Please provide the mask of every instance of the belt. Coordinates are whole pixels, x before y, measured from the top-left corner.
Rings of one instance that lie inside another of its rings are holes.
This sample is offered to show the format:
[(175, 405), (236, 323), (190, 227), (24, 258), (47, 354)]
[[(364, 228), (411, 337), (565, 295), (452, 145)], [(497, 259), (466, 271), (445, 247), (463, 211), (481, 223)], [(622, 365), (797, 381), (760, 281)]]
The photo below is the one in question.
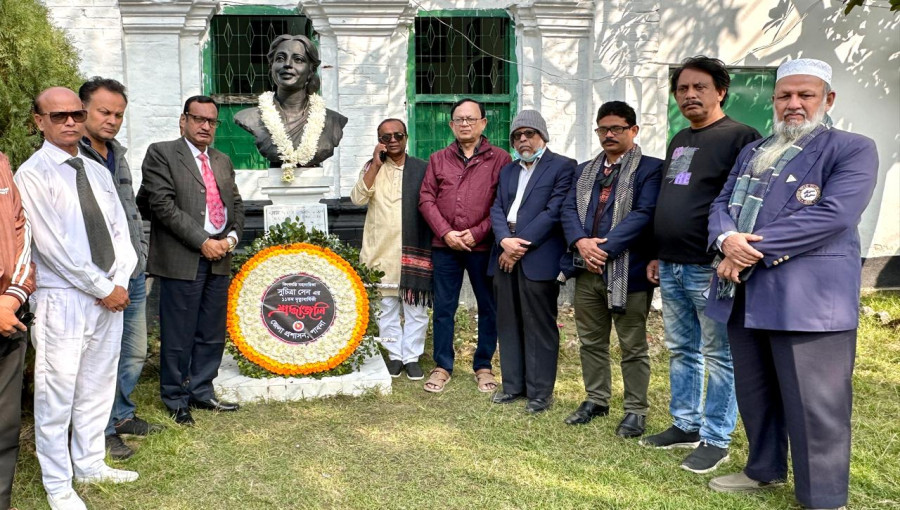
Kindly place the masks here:
[(507, 224), (510, 231), (510, 233), (515, 234), (516, 228), (516, 222), (508, 222)]

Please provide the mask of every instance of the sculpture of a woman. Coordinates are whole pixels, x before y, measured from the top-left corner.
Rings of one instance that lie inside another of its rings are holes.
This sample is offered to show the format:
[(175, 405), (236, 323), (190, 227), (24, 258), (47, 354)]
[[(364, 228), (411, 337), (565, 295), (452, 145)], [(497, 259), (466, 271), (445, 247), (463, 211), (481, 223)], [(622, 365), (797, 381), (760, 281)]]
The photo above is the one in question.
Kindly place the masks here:
[(318, 92), (322, 83), (316, 72), (321, 62), (316, 47), (306, 36), (285, 34), (273, 39), (267, 54), (271, 76), (276, 86), (276, 91), (263, 93), (259, 98), (259, 106), (242, 110), (233, 117), (237, 125), (254, 135), (259, 152), (275, 167), (283, 168), (283, 180), (289, 182), (293, 180), (295, 168), (318, 166), (333, 155), (335, 147), (339, 145), (348, 119), (336, 111), (325, 108), (324, 101)]

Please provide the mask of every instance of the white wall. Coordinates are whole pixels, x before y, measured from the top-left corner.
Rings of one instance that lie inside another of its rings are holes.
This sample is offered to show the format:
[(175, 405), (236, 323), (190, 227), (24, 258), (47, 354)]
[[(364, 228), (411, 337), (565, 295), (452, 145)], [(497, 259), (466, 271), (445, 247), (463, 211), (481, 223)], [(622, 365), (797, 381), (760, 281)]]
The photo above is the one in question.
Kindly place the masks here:
[[(310, 178), (331, 180), (334, 192), (347, 195), (363, 162), (371, 156), (375, 127), (386, 116), (406, 118), (406, 73), (409, 27), (420, 4), (424, 10), (469, 9), (509, 9), (516, 27), (520, 108), (538, 108), (548, 121), (552, 149), (584, 161), (600, 149), (592, 130), (595, 111), (602, 102), (615, 99), (628, 101), (637, 110), (642, 129), (638, 141), (647, 155), (664, 156), (667, 130), (668, 68), (688, 56), (703, 54), (720, 57), (729, 65), (774, 66), (797, 56), (819, 58), (832, 64), (838, 100), (833, 115), (837, 126), (875, 138), (880, 153), (879, 187), (860, 225), (864, 257), (900, 255), (900, 16), (885, 9), (858, 8), (845, 18), (840, 0), (628, 0), (428, 1), (415, 3), (399, 0), (340, 2), (325, 0), (244, 0), (225, 2), (210, 0), (44, 0), (56, 24), (64, 28), (82, 57), (81, 70), (87, 76), (100, 75), (121, 79), (129, 89), (130, 102), (122, 138), (136, 174), (148, 143), (178, 136), (177, 121), (183, 99), (201, 91), (200, 54), (209, 18), (225, 4), (268, 4), (283, 7), (300, 6), (320, 34), (321, 71), (325, 101), (350, 119), (337, 154)], [(259, 198), (255, 173), (240, 175), (242, 191), (249, 198)]]

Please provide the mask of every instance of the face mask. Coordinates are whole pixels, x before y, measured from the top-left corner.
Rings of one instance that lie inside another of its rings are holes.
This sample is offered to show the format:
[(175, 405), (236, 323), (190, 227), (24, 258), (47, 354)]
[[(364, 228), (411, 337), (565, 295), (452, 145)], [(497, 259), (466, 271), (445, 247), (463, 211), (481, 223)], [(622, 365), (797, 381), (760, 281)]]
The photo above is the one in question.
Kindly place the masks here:
[(546, 146), (539, 149), (530, 156), (524, 156), (520, 154), (515, 150), (514, 150), (512, 155), (514, 160), (517, 159), (521, 160), (527, 163), (530, 163), (541, 157), (545, 150)]

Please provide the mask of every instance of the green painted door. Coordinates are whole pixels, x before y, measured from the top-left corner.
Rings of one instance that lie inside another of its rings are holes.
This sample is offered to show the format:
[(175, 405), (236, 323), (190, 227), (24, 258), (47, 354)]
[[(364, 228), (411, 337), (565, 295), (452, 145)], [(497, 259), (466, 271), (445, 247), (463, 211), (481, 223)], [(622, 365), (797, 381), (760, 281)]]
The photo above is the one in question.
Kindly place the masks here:
[(287, 33), (314, 36), (311, 23), (305, 16), (299, 15), (293, 10), (248, 6), (241, 8), (233, 7), (226, 10), (226, 14), (213, 16), (210, 31), (210, 42), (204, 50), (205, 75), (204, 82), (206, 93), (214, 98), (219, 105), (219, 117), (222, 122), (217, 130), (214, 147), (230, 155), (236, 169), (266, 169), (270, 164), (257, 152), (254, 137), (233, 123), (233, 116), (240, 110), (257, 105), (257, 95), (268, 90), (274, 90), (274, 86), (267, 72), (268, 66), (266, 56), (270, 43), (279, 35)]
[[(763, 136), (767, 136), (771, 131), (773, 123), (773, 111), (771, 98), (774, 91), (776, 69), (751, 69), (743, 68), (730, 70), (731, 82), (729, 90), (729, 96), (723, 108), (726, 114), (737, 121), (751, 126), (758, 130)], [(668, 141), (678, 132), (690, 124), (681, 114), (672, 94), (669, 94), (668, 113)]]
[(466, 97), (482, 102), (485, 106), (488, 123), (484, 134), (495, 145), (509, 151), (508, 133), (511, 118), (515, 111), (517, 74), (515, 63), (514, 27), (506, 11), (489, 10), (477, 11), (458, 11), (422, 12), (416, 19), (410, 41), (408, 77), (408, 98), (410, 126), (409, 150), (412, 155), (425, 159), (432, 153), (445, 147), (454, 140), (449, 126), (450, 106), (459, 99)]

